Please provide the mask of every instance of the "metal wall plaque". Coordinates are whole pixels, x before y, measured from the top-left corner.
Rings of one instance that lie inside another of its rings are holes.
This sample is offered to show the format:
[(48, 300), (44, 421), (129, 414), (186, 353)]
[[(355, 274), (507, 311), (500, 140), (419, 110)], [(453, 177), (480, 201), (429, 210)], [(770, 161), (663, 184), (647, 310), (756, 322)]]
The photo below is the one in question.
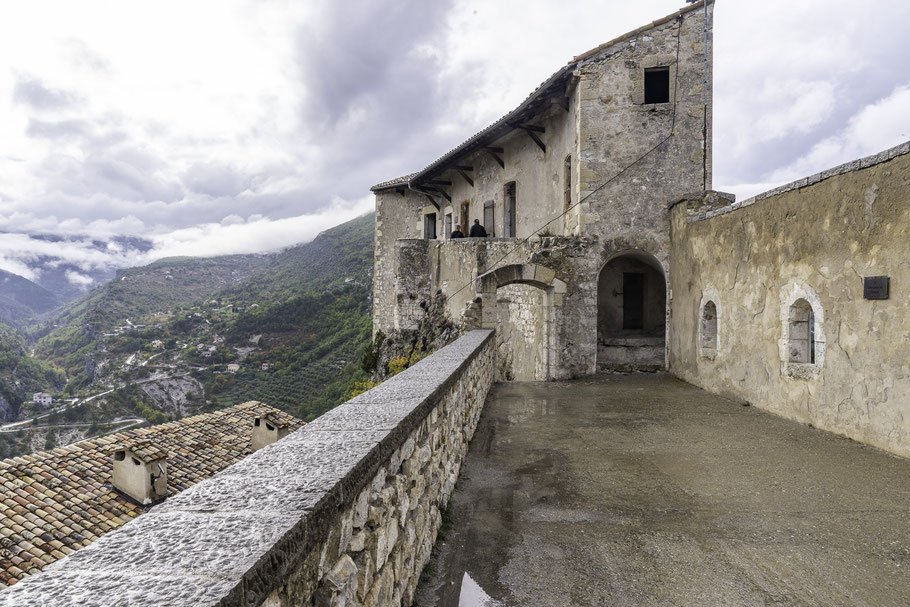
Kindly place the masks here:
[(872, 277), (864, 277), (863, 281), (864, 293), (864, 299), (875, 300), (889, 299), (889, 276), (874, 276)]

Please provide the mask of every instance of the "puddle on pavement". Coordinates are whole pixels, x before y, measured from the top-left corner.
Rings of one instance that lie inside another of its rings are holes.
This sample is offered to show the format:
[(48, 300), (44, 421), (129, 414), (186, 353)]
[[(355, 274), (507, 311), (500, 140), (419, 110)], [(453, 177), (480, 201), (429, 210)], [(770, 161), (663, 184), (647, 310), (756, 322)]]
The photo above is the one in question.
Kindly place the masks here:
[(459, 598), (458, 607), (502, 607), (503, 604), (489, 596), (470, 576), (466, 571), (463, 576)]

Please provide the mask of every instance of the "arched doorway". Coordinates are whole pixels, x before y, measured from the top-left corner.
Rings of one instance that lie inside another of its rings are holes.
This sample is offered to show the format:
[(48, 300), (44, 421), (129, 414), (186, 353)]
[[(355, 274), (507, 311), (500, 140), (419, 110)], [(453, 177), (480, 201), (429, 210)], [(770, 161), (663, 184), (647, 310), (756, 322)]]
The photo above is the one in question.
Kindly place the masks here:
[(555, 378), (555, 366), (556, 338), (554, 328), (566, 289), (565, 283), (558, 279), (554, 270), (535, 264), (515, 264), (498, 268), (477, 277), (477, 289), (481, 297), (481, 315), (483, 328), (496, 328), (497, 358), (496, 380), (539, 381)]
[(660, 263), (651, 255), (643, 252), (631, 251), (616, 255), (607, 262), (601, 270), (598, 281), (598, 295), (597, 352), (598, 370), (655, 370), (664, 368), (666, 321), (666, 279)]
[(498, 315), (496, 331), (498, 354), (497, 366), (499, 379), (509, 381), (539, 381), (548, 379), (549, 313), (548, 304), (545, 290), (527, 283), (513, 283), (497, 289), (497, 311)]

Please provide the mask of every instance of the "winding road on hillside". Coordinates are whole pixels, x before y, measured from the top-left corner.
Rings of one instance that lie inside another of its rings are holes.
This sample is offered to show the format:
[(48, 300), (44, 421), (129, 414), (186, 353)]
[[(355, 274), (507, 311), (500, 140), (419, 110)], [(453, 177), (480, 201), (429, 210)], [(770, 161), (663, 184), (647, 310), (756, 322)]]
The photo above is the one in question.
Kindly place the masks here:
[[(118, 389), (123, 388), (127, 384), (121, 384), (116, 387), (87, 397), (83, 399), (64, 404), (28, 419), (0, 425), (0, 433), (8, 433), (26, 429), (51, 428), (65, 429), (92, 425), (89, 423), (79, 422), (43, 425), (34, 425), (36, 421), (46, 420), (54, 415), (63, 413), (67, 410), (81, 406), (95, 399), (113, 392)], [(132, 383), (137, 385), (157, 381), (186, 377), (189, 372), (179, 374), (155, 376), (133, 382)], [(130, 418), (130, 420), (147, 421), (143, 418)], [(103, 422), (107, 424), (120, 422)]]

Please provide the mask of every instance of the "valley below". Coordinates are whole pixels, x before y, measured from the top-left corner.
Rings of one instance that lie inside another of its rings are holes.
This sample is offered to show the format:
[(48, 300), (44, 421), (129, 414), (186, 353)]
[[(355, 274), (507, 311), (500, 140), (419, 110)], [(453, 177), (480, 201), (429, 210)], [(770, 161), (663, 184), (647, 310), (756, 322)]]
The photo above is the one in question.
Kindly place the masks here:
[[(122, 270), (109, 282), (51, 312), (24, 319), (20, 315), (0, 326), (0, 457), (12, 457), (142, 425), (157, 424), (257, 399), (308, 421), (348, 398), (359, 382), (369, 380), (359, 361), (370, 344), (373, 243), (373, 215), (367, 215), (323, 232), (313, 241), (272, 254), (163, 259), (147, 266)], [(48, 394), (39, 405), (34, 394)]]

